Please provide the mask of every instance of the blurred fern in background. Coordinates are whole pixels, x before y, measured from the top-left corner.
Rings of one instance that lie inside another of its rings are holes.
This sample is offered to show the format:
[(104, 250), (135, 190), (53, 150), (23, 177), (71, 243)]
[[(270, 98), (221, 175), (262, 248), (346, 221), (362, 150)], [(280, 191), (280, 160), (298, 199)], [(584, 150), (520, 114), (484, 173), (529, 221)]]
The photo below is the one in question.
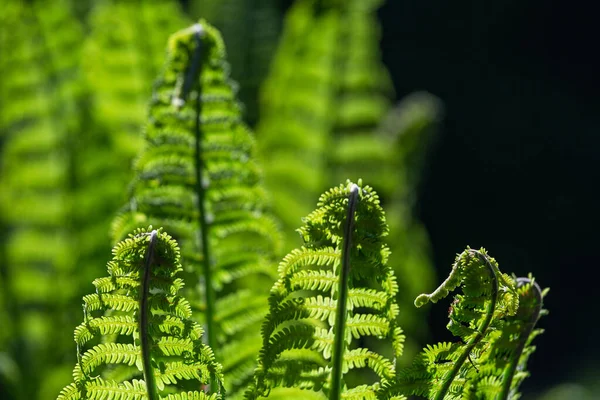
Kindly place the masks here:
[(82, 129), (79, 102), (82, 92), (78, 76), (81, 29), (67, 2), (30, 2), (9, 1), (4, 3), (1, 15), (0, 73), (2, 77), (0, 100), (0, 128), (2, 139), (2, 163), (0, 181), (0, 207), (3, 223), (2, 297), (11, 323), (3, 326), (8, 335), (3, 345), (19, 368), (19, 375), (12, 390), (26, 398), (47, 398), (55, 393), (70, 372), (71, 357), (64, 350), (70, 346), (70, 337), (54, 327), (71, 325), (74, 320), (80, 287), (92, 271), (78, 265), (78, 226), (73, 215), (78, 194), (76, 156), (80, 143), (78, 136)]

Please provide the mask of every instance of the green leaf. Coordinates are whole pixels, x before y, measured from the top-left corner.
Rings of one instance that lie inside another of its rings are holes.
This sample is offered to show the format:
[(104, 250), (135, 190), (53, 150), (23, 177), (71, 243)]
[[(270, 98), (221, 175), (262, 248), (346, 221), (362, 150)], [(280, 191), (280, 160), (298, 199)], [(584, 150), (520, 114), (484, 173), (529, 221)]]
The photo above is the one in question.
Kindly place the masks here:
[[(267, 311), (266, 294), (261, 288), (272, 283), (275, 278), (275, 254), (281, 253), (278, 226), (269, 213), (265, 192), (261, 185), (260, 171), (253, 159), (254, 142), (251, 133), (242, 121), (240, 111), (228, 73), (223, 42), (218, 32), (206, 22), (202, 22), (172, 35), (169, 41), (165, 66), (155, 85), (145, 135), (146, 146), (136, 163), (134, 180), (131, 185), (131, 198), (114, 224), (114, 237), (119, 240), (126, 231), (148, 224), (164, 227), (179, 241), (186, 270), (184, 275), (188, 288), (185, 293), (200, 321), (205, 324), (208, 342), (222, 360), (227, 383), (230, 396), (240, 395), (250, 378), (257, 353), (249, 353), (248, 349), (258, 350), (260, 344), (259, 331), (260, 321)], [(251, 300), (238, 303), (234, 311), (229, 307), (242, 292)], [(225, 350), (245, 357), (223, 358), (221, 352)], [(248, 344), (244, 336), (254, 331), (255, 345)]]

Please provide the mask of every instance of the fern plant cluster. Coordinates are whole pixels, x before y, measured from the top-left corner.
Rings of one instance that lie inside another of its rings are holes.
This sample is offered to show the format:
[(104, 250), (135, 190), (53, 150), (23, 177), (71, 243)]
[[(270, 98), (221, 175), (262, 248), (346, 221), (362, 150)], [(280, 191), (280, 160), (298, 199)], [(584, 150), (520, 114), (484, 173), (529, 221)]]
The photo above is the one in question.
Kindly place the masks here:
[[(415, 395), (431, 399), (517, 399), (531, 353), (545, 294), (532, 277), (518, 278), (503, 274), (485, 250), (468, 249), (458, 255), (448, 278), (432, 293), (417, 296), (416, 306), (438, 301), (458, 289), (449, 311), (448, 328), (458, 341), (429, 345), (419, 354), (420, 334), (426, 332), (424, 318), (406, 303), (433, 282), (424, 229), (413, 217), (414, 194), (441, 109), (434, 96), (418, 93), (393, 106), (391, 83), (377, 51), (378, 27), (375, 13), (382, 1), (297, 0), (283, 21), (283, 33), (268, 75), (265, 68), (280, 23), (274, 1), (228, 0), (222, 3), (159, 1), (85, 3), (9, 0), (0, 18), (0, 188), (0, 277), (1, 293), (0, 392), (6, 399), (256, 399), (260, 398), (345, 399), (405, 399)], [(229, 11), (252, 9), (252, 34), (243, 33), (225, 17)], [(184, 29), (190, 14), (199, 13), (214, 17), (226, 36), (204, 19)], [(99, 277), (111, 244), (114, 255), (107, 265), (108, 276)], [(264, 77), (261, 100), (253, 104), (252, 95)], [(362, 175), (372, 186), (345, 177)], [(66, 326), (75, 326), (74, 347)], [(239, 77), (243, 90), (230, 78), (231, 74)], [(248, 123), (258, 126), (255, 138)], [(226, 44), (236, 53), (227, 57)], [(240, 95), (251, 107), (237, 102)]]

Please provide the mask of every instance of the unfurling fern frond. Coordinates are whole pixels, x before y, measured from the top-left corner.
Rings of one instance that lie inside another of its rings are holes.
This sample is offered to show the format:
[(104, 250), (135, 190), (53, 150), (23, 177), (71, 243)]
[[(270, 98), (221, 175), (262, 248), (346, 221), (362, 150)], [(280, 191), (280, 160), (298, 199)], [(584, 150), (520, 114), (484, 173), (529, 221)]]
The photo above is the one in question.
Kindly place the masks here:
[(450, 321), (447, 328), (461, 340), (456, 343), (440, 343), (428, 347), (416, 358), (411, 367), (399, 371), (395, 383), (386, 388), (387, 395), (418, 395), (437, 400), (448, 399), (469, 399), (502, 400), (518, 398), (517, 387), (526, 375), (525, 364), (533, 349), (530, 345), (531, 340), (542, 331), (533, 329), (540, 314), (542, 303), (542, 292), (532, 279), (514, 279), (499, 271), (496, 261), (487, 255), (486, 251), (467, 249), (457, 257), (450, 275), (433, 293), (420, 295), (415, 301), (417, 308), (430, 301), (435, 303), (460, 286), (463, 293), (456, 295), (449, 311)]
[[(392, 270), (386, 265), (389, 251), (382, 239), (389, 233), (377, 194), (359, 181), (358, 185), (349, 183), (330, 190), (321, 196), (316, 209), (304, 219), (305, 224), (299, 231), (305, 243), (302, 248), (294, 250), (285, 257), (279, 267), (279, 278), (271, 290), (269, 301), (270, 312), (262, 326), (263, 344), (253, 384), (246, 395), (249, 400), (264, 397), (279, 397), (284, 393), (289, 398), (308, 395), (306, 391), (315, 391), (336, 400), (342, 391), (342, 398), (351, 399), (376, 398), (381, 384), (393, 380), (395, 373), (395, 359), (401, 354), (404, 337), (396, 323), (398, 308), (395, 299), (397, 284)], [(364, 370), (363, 381), (352, 388), (345, 379), (356, 370)], [(386, 353), (378, 352), (364, 345), (363, 340), (368, 337), (376, 338)]]
[(209, 344), (223, 362), (228, 391), (233, 397), (250, 379), (260, 347), (259, 323), (267, 312), (266, 294), (262, 287), (270, 286), (275, 278), (274, 253), (279, 253), (279, 236), (275, 222), (266, 211), (266, 195), (261, 186), (259, 170), (253, 159), (253, 140), (249, 131), (242, 122), (238, 105), (229, 79), (223, 43), (217, 31), (204, 21), (177, 33), (170, 38), (166, 65), (156, 84), (150, 107), (150, 116), (146, 131), (146, 148), (137, 161), (130, 202), (114, 225), (115, 238), (120, 238), (134, 227), (149, 223), (167, 229), (180, 243), (187, 275), (186, 281), (191, 283), (187, 296), (204, 319)]
[[(179, 293), (184, 281), (176, 275), (182, 271), (179, 249), (176, 242), (167, 234), (151, 228), (136, 231), (125, 240), (117, 244), (113, 250), (113, 259), (107, 264), (109, 276), (93, 280), (97, 292), (83, 297), (84, 322), (75, 329), (75, 341), (77, 345), (78, 361), (73, 373), (74, 382), (63, 389), (57, 400), (96, 399), (139, 399), (150, 400), (221, 399), (222, 381), (221, 366), (215, 360), (212, 350), (202, 342), (202, 328), (190, 319), (191, 315), (190, 305)], [(210, 384), (212, 395), (200, 390), (201, 386)]]
[[(260, 116), (257, 132), (259, 148), (265, 170), (265, 182), (274, 199), (274, 211), (284, 224), (287, 248), (297, 247), (300, 243), (292, 233), (302, 217), (310, 211), (310, 203), (326, 189), (352, 176), (360, 176), (377, 189), (393, 234), (387, 241), (393, 254), (390, 264), (397, 276), (404, 277), (399, 281), (398, 302), (409, 302), (435, 282), (426, 231), (418, 222), (414, 212), (414, 179), (408, 180), (421, 172), (420, 164), (410, 162), (424, 153), (431, 141), (427, 129), (434, 125), (439, 114), (439, 102), (431, 95), (413, 96), (401, 102), (397, 108), (392, 108), (393, 87), (379, 50), (380, 27), (377, 20), (377, 10), (384, 0), (297, 0), (286, 15), (282, 38), (268, 76), (262, 88)], [(416, 338), (426, 336), (427, 325), (410, 309), (400, 314), (400, 321), (407, 334), (406, 350), (412, 357), (421, 347)]]

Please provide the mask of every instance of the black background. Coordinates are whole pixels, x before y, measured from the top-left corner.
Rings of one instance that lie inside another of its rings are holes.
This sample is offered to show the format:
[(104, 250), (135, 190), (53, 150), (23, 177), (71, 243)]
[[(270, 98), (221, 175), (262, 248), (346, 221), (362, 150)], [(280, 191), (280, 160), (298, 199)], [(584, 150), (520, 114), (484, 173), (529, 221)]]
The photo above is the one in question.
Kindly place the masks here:
[[(523, 386), (524, 393), (540, 392), (560, 381), (587, 379), (594, 368), (600, 372), (600, 350), (597, 337), (599, 264), (596, 255), (599, 222), (597, 186), (600, 181), (599, 96), (598, 58), (600, 32), (597, 15), (591, 5), (563, 1), (499, 0), (494, 1), (388, 0), (379, 13), (383, 28), (383, 58), (392, 75), (399, 98), (415, 90), (426, 90), (440, 97), (445, 106), (445, 117), (437, 146), (432, 153), (428, 169), (419, 196), (419, 215), (427, 226), (433, 246), (435, 264), (441, 278), (447, 275), (455, 255), (469, 245), (475, 248), (483, 246), (497, 259), (503, 271), (524, 275), (531, 271), (543, 287), (552, 287), (544, 305), (551, 311), (539, 323), (547, 332), (536, 340), (538, 349), (530, 360), (529, 369), (532, 375)], [(447, 307), (439, 306), (433, 309), (431, 325), (437, 340), (452, 340), (445, 328)]]

